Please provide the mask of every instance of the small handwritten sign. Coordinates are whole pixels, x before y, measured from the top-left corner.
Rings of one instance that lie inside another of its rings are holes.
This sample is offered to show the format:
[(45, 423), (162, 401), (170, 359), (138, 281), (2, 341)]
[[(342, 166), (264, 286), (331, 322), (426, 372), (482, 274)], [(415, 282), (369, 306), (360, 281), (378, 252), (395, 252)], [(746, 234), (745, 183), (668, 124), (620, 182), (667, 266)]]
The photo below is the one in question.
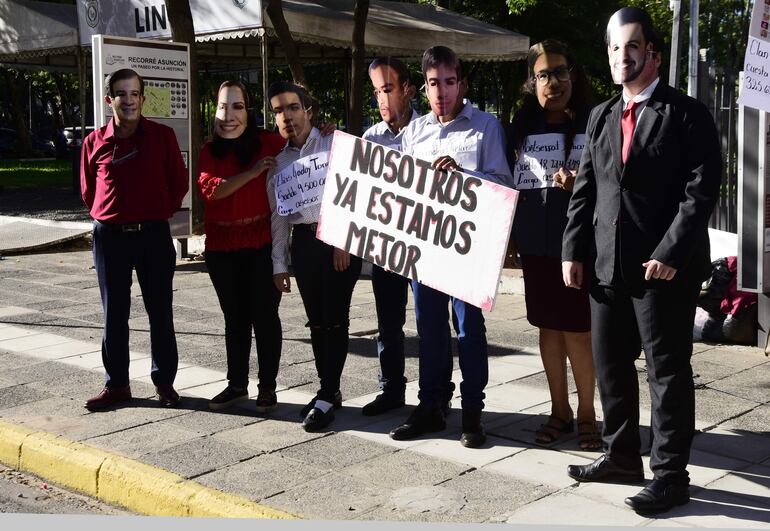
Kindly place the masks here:
[(770, 113), (770, 4), (762, 0), (756, 0), (754, 4), (744, 62), (744, 72), (739, 93), (738, 103)]
[(304, 209), (310, 206), (319, 205), (323, 195), (328, 165), (329, 152), (319, 152), (300, 159), (280, 170), (274, 177), (276, 202), (276, 208), (279, 215), (286, 216)]
[(525, 138), (522, 146), (520, 155), (513, 170), (515, 188), (521, 190), (554, 187), (553, 175), (562, 167), (572, 171), (577, 171), (585, 139), (585, 134), (579, 134), (575, 136), (569, 157), (565, 164), (565, 135), (556, 133), (530, 135)]

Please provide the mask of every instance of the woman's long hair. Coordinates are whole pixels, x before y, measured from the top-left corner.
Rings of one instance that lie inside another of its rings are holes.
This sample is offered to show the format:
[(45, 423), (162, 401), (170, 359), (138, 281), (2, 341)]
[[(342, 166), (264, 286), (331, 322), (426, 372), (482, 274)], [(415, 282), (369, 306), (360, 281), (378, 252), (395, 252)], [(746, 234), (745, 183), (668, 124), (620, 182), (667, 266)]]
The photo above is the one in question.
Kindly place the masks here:
[(219, 159), (223, 159), (233, 152), (241, 167), (246, 166), (259, 151), (261, 146), (260, 139), (260, 133), (261, 129), (257, 124), (255, 115), (251, 109), (249, 92), (247, 88), (241, 81), (235, 80), (227, 80), (222, 83), (217, 92), (217, 106), (218, 104), (218, 96), (222, 89), (232, 87), (236, 87), (241, 90), (247, 110), (247, 121), (246, 128), (243, 133), (238, 138), (232, 139), (226, 139), (219, 136), (215, 127), (213, 135), (211, 147), (211, 151), (214, 156)]
[(513, 145), (516, 151), (516, 159), (523, 144), (525, 137), (539, 130), (545, 121), (545, 111), (538, 101), (536, 93), (537, 88), (534, 76), (534, 66), (538, 58), (545, 54), (551, 54), (563, 56), (567, 63), (567, 67), (571, 69), (572, 90), (565, 114), (567, 118), (567, 130), (565, 134), (565, 161), (567, 160), (572, 149), (575, 136), (583, 131), (591, 106), (590, 90), (586, 76), (581, 66), (577, 62), (573, 53), (567, 45), (557, 40), (551, 39), (546, 39), (532, 46), (529, 50), (527, 59), (528, 67), (528, 78), (522, 86), (523, 102), (521, 107), (514, 116), (512, 123)]

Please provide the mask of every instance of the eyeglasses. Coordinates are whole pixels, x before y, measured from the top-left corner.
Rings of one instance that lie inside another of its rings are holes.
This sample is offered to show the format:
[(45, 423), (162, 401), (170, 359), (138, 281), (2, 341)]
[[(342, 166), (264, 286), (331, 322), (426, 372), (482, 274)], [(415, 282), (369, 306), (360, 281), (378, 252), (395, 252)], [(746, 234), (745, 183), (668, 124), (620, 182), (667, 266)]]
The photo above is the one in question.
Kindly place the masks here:
[(559, 67), (551, 71), (544, 70), (539, 72), (532, 77), (541, 86), (547, 85), (551, 76), (555, 77), (556, 81), (563, 82), (569, 81), (572, 68), (563, 67)]

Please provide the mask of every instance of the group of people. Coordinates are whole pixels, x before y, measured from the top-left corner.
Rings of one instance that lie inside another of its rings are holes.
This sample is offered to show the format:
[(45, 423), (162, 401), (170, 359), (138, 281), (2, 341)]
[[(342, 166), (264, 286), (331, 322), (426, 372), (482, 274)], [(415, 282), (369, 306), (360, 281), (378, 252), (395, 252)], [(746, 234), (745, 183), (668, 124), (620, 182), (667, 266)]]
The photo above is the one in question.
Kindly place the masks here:
[[(458, 56), (446, 46), (432, 46), (423, 54), (422, 71), (430, 112), (420, 117), (410, 105), (417, 91), (403, 62), (391, 57), (375, 58), (368, 71), (382, 120), (367, 130), (363, 138), (431, 162), (434, 170), (458, 170), (509, 187), (518, 187), (511, 170), (528, 156), (526, 146), (556, 134), (564, 153), (561, 166), (536, 186), (521, 187), (511, 239), (522, 260), (528, 321), (539, 329), (539, 346), (551, 396), (551, 414), (535, 434), (536, 442), (549, 445), (577, 427), (579, 447), (603, 452), (591, 465), (571, 465), (566, 473), (578, 481), (641, 483), (644, 478), (640, 453), (638, 378), (634, 362), (643, 348), (652, 399), (651, 483), (625, 503), (639, 512), (658, 512), (689, 501), (687, 464), (694, 430), (694, 394), (690, 361), (695, 298), (709, 267), (707, 223), (720, 186), (721, 154), (712, 118), (704, 105), (667, 86), (658, 76), (663, 44), (646, 11), (623, 7), (608, 22), (606, 40), (611, 74), (623, 91), (591, 110), (587, 78), (568, 45), (549, 39), (530, 47), (523, 102), (507, 134), (495, 117), (476, 108), (464, 97), (468, 87)], [(362, 267), (362, 259), (316, 239), (319, 204), (282, 216), (276, 207), (275, 174), (300, 158), (332, 149), (330, 128), (316, 128), (317, 103), (303, 87), (283, 80), (270, 85), (267, 96), (279, 132), (260, 130), (252, 113), (248, 88), (238, 81), (225, 81), (219, 88), (214, 135), (201, 149), (197, 186), (205, 202), (206, 264), (224, 316), (228, 385), (208, 403), (216, 411), (248, 398), (249, 360), (253, 330), (259, 366), (256, 411), (266, 413), (278, 407), (276, 387), (283, 338), (278, 310), (282, 294), (292, 291), (289, 262), (304, 306), (320, 387), (301, 412), (303, 429), (313, 432), (327, 427), (342, 404), (340, 381), (347, 354), (351, 296)], [(180, 399), (173, 387), (178, 358), (172, 315), (173, 248), (168, 221), (187, 191), (187, 174), (172, 130), (142, 117), (143, 81), (133, 70), (113, 72), (106, 87), (113, 118), (84, 141), (81, 178), (83, 197), (94, 219), (94, 257), (105, 315), (102, 353), (107, 385), (85, 405), (94, 411), (130, 400), (128, 330), (132, 269), (136, 270), (151, 328), (152, 379), (163, 406), (176, 406)], [(371, 279), (376, 303), (381, 394), (362, 408), (362, 415), (375, 416), (405, 406), (404, 343), (405, 310), (411, 283), (419, 337), (419, 403), (389, 437), (399, 441), (445, 429), (454, 390), (451, 325), (455, 329), (461, 374), (462, 446), (478, 448), (487, 441), (482, 418), (488, 373), (486, 327), (480, 308), (374, 265)], [(567, 359), (574, 376), (578, 401), (576, 414), (568, 399)], [(595, 417), (594, 390), (597, 380), (603, 412), (601, 433)]]

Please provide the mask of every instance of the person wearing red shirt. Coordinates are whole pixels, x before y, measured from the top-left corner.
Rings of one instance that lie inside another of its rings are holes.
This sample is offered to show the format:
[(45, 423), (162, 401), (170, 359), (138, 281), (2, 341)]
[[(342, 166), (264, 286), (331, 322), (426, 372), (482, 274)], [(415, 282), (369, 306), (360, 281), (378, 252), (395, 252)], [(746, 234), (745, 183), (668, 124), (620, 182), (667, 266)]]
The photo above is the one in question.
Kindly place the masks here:
[(168, 220), (178, 210), (189, 187), (188, 174), (173, 130), (167, 126), (148, 120), (141, 115), (144, 98), (144, 81), (132, 69), (121, 69), (107, 77), (105, 101), (112, 107), (113, 118), (104, 126), (91, 133), (83, 143), (81, 166), (81, 183), (82, 197), (93, 219), (93, 255), (105, 317), (102, 345), (102, 358), (106, 373), (105, 388), (85, 404), (91, 410), (101, 409), (131, 399), (129, 380), (129, 318), (131, 302), (132, 271), (136, 269), (145, 308), (149, 317), (152, 365), (151, 376), (162, 405), (173, 407), (179, 403), (179, 396), (173, 388), (178, 362), (172, 310), (172, 287), (176, 258)]
[(256, 341), (259, 372), (256, 408), (261, 414), (277, 408), (276, 383), (282, 344), (282, 330), (278, 311), (281, 295), (273, 282), (271, 251), (270, 209), (266, 189), (266, 170), (277, 166), (275, 157), (286, 143), (279, 134), (258, 129), (254, 116), (249, 112), (249, 97), (247, 88), (240, 81), (224, 81), (219, 90), (213, 139), (202, 146), (199, 161), (198, 187), (205, 203), (206, 265), (224, 314), (228, 386), (208, 403), (211, 410), (219, 410), (248, 398), (248, 378), (252, 328)]

